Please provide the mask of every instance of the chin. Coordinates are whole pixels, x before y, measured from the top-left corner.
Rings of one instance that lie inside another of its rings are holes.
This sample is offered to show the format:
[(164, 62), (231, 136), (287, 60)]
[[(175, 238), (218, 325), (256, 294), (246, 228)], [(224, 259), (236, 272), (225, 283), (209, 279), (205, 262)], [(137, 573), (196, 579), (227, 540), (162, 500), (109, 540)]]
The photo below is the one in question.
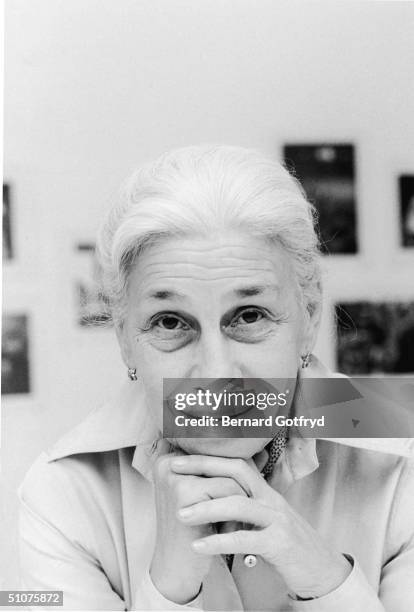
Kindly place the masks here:
[(269, 438), (180, 438), (169, 440), (172, 445), (179, 448), (187, 454), (207, 455), (221, 457), (249, 459), (262, 450), (271, 439)]

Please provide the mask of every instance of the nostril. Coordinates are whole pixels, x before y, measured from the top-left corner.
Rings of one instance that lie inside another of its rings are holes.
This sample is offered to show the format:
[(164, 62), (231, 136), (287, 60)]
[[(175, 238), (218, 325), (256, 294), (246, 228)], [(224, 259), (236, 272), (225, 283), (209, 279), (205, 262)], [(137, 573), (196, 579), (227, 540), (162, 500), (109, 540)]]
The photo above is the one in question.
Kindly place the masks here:
[(239, 366), (231, 362), (228, 356), (222, 354), (218, 351), (206, 358), (201, 359), (194, 364), (191, 370), (191, 374), (192, 378), (226, 380), (237, 379), (242, 377), (242, 371)]

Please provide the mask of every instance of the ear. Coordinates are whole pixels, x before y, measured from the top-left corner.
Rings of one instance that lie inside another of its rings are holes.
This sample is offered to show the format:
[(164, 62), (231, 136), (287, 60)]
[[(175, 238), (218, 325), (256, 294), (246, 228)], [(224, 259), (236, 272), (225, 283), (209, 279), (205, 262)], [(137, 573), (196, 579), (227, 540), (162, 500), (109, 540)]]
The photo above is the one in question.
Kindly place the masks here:
[(118, 342), (120, 349), (122, 359), (126, 367), (128, 368), (133, 366), (132, 352), (130, 346), (126, 327), (122, 321), (117, 321), (119, 322), (114, 323), (114, 326)]
[(309, 305), (306, 311), (304, 319), (304, 326), (301, 350), (301, 355), (305, 355), (312, 352), (315, 345), (320, 324), (322, 309), (322, 299), (317, 302)]

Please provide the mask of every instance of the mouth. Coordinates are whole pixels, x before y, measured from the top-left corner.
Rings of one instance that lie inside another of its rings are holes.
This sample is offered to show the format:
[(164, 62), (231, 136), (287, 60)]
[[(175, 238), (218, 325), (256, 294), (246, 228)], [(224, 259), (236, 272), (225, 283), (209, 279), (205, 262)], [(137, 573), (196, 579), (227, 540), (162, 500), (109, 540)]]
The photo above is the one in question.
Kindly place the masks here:
[[(260, 379), (230, 378), (214, 379), (206, 385), (207, 379), (196, 381), (188, 379), (174, 388), (172, 392), (168, 394), (166, 400), (169, 410), (174, 413), (179, 409), (182, 414), (188, 417), (198, 418), (204, 416), (216, 416), (227, 415), (231, 417), (241, 416), (256, 410), (256, 396), (260, 393), (275, 392), (275, 388), (265, 381)], [(177, 409), (176, 398), (178, 394), (187, 396), (187, 403)], [(189, 402), (188, 398), (195, 400)]]

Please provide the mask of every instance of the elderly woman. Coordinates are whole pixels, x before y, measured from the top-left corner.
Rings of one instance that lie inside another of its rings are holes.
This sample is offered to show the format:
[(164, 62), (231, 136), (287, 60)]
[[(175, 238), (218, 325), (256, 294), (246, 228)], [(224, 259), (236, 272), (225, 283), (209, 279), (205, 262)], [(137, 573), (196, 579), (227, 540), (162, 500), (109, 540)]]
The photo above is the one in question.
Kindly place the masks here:
[(36, 461), (21, 487), (21, 558), (23, 589), (62, 589), (65, 609), (226, 610), (410, 612), (414, 608), (413, 469), (404, 447), (378, 440), (373, 451), (366, 440), (331, 441), (300, 438), (281, 428), (274, 438), (163, 438), (160, 392), (164, 378), (299, 379), (304, 376), (330, 376), (312, 353), (320, 319), (321, 290), (318, 246), (311, 207), (297, 183), (281, 165), (253, 151), (232, 147), (188, 147), (165, 155), (132, 175), (101, 227), (98, 246), (111, 313), (128, 376), (121, 391)]

